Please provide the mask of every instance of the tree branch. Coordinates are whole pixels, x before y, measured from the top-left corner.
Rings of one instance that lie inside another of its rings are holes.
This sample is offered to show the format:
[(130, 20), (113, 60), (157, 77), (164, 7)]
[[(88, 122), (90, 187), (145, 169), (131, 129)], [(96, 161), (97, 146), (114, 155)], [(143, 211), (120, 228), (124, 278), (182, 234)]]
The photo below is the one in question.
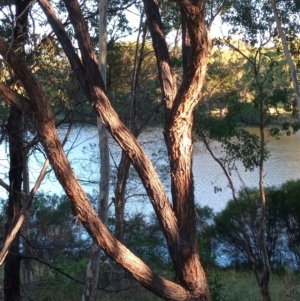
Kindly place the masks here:
[(1, 179), (0, 180), (0, 186), (4, 188), (5, 189), (7, 190), (5, 191), (9, 191), (9, 185), (6, 183)]
[(26, 200), (25, 204), (20, 215), (15, 217), (11, 224), (11, 225), (7, 232), (6, 238), (4, 244), (0, 253), (0, 267), (4, 261), (7, 254), (12, 243), (13, 243), (14, 239), (19, 231), (32, 204), (32, 202), (37, 191), (40, 186), (42, 181), (44, 178), (49, 164), (49, 160), (46, 160), (37, 180), (34, 187), (33, 188), (28, 196), (26, 196), (25, 200)]
[(165, 108), (167, 118), (168, 117), (174, 101), (177, 92), (177, 88), (175, 74), (171, 66), (171, 62), (168, 48), (162, 23), (157, 0), (143, 0), (147, 19), (148, 26), (151, 34), (153, 47), (155, 52), (159, 75), (162, 91), (163, 97), (163, 101)]
[[(11, 49), (9, 52), (9, 45), (0, 36), (0, 55), (6, 55), (7, 61), (23, 84), (28, 95), (31, 111), (26, 113), (28, 113), (39, 135), (42, 144), (58, 179), (65, 191), (71, 203), (73, 212), (80, 220), (90, 235), (96, 240), (98, 244), (107, 254), (111, 258), (121, 265), (138, 281), (144, 286), (159, 296), (168, 300), (185, 300), (189, 298), (190, 294), (185, 288), (160, 276), (152, 271), (146, 264), (131, 252), (117, 240), (112, 235), (102, 222), (100, 221), (92, 207), (87, 196), (80, 185), (67, 159), (56, 131), (54, 119), (51, 109), (39, 83), (27, 67)], [(135, 149), (136, 141), (124, 126), (120, 123), (116, 114), (109, 106), (103, 107), (108, 101), (104, 93), (99, 87), (100, 84), (93, 79), (94, 73), (86, 76), (85, 80), (93, 92), (88, 96), (93, 98), (93, 105), (102, 113), (100, 109), (106, 111), (102, 116), (117, 140), (121, 143), (136, 166), (136, 157), (141, 160), (140, 174), (144, 176), (145, 185), (149, 192), (152, 200), (155, 204), (158, 215), (162, 215), (161, 222), (169, 239), (174, 247), (177, 237), (177, 228), (176, 219), (156, 173), (152, 165), (145, 165), (143, 160), (149, 161), (142, 151)], [(76, 25), (80, 27), (82, 21), (77, 19), (75, 14)], [(150, 183), (155, 184), (153, 190), (149, 191)], [(18, 102), (21, 109), (25, 110), (26, 106)], [(95, 64), (96, 71), (99, 75), (97, 64)], [(157, 183), (153, 181), (152, 175)], [(95, 78), (99, 78), (98, 74)]]
[(80, 10), (79, 3), (75, 0), (66, 1), (66, 6), (77, 37), (83, 64), (81, 68), (76, 68), (72, 61), (74, 57), (69, 45), (70, 41), (64, 29), (60, 24), (60, 22), (56, 17), (52, 8), (47, 0), (38, 0), (55, 32), (64, 50), (81, 85), (92, 105), (113, 137), (118, 143), (130, 159), (141, 179), (160, 222), (161, 223), (163, 232), (170, 247), (175, 249), (178, 242), (178, 228), (177, 221), (165, 190), (152, 163), (146, 155), (138, 142), (132, 134), (124, 125), (111, 105), (105, 93), (104, 85), (98, 67), (98, 63), (89, 34), (87, 26)]

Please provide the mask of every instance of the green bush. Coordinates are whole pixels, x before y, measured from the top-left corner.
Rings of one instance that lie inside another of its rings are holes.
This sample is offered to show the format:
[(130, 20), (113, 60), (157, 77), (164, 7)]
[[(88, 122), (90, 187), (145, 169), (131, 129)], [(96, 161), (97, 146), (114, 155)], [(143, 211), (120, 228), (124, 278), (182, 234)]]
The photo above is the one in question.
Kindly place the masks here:
[[(286, 233), (286, 238), (288, 246), (289, 251), (293, 254), (295, 260), (294, 264), (294, 268), (299, 269), (300, 263), (300, 198), (299, 200), (300, 192), (300, 180), (294, 180), (286, 182), (282, 185), (280, 190), (281, 194), (280, 204), (281, 206), (280, 210), (281, 214), (281, 218), (283, 221)], [(293, 262), (291, 257), (291, 262)]]
[[(262, 255), (260, 251), (259, 240), (259, 230), (261, 206), (259, 192), (257, 189), (247, 189), (239, 194), (238, 204), (232, 200), (228, 202), (226, 208), (215, 216), (215, 239), (219, 246), (219, 251), (227, 256), (231, 264), (236, 265), (245, 265), (250, 264), (248, 258), (242, 228), (246, 234), (246, 240), (251, 249), (251, 255), (258, 263), (262, 264)], [(285, 232), (281, 217), (280, 194), (280, 190), (273, 188), (266, 189), (267, 209), (265, 219), (265, 236), (268, 254), (271, 265), (275, 267), (284, 264), (283, 260), (284, 256), (284, 240)], [(242, 217), (243, 222), (240, 221)]]
[[(287, 265), (294, 269), (299, 269), (300, 261), (300, 204), (299, 200), (300, 190), (300, 180), (285, 182), (280, 188), (266, 188), (266, 203), (267, 205), (265, 219), (265, 237), (270, 263), (273, 269), (279, 269)], [(259, 244), (259, 228), (261, 208), (260, 196), (258, 189), (246, 189), (239, 194), (238, 205), (233, 200), (229, 201), (225, 209), (217, 214), (214, 219), (213, 231), (214, 239), (214, 244), (218, 246), (217, 251), (225, 255), (229, 260), (228, 264), (244, 267), (250, 264), (247, 254), (242, 230), (244, 226), (246, 234), (246, 240), (251, 248), (251, 254), (258, 263), (262, 263), (262, 259)], [(242, 216), (243, 223), (240, 221)]]

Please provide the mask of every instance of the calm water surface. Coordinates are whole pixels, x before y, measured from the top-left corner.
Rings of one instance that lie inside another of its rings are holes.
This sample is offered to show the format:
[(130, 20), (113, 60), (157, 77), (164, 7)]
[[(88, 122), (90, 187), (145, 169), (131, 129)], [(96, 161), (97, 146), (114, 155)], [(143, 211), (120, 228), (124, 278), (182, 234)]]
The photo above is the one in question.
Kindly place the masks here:
[[(195, 190), (196, 199), (200, 204), (207, 205), (213, 208), (217, 211), (223, 208), (228, 200), (232, 197), (231, 191), (228, 186), (226, 179), (222, 170), (212, 158), (202, 143), (196, 143), (195, 147), (194, 162), (194, 168)], [(266, 162), (265, 160), (265, 174), (264, 181), (266, 186), (278, 186), (288, 180), (300, 178), (300, 133), (288, 137), (283, 135), (279, 140), (265, 135), (268, 142), (267, 147), (271, 154)], [(238, 171), (240, 176), (233, 174), (233, 178), (235, 186), (240, 189), (244, 184), (249, 187), (258, 187), (259, 177), (258, 168), (251, 172), (245, 172), (241, 164), (237, 164), (239, 167)], [(247, 128), (252, 133), (259, 134), (259, 128)], [(214, 186), (220, 187), (222, 191), (214, 194)], [(221, 154), (218, 145), (215, 145), (215, 152)]]
[[(218, 211), (223, 208), (231, 197), (231, 191), (228, 187), (227, 181), (221, 169), (213, 159), (205, 148), (202, 143), (196, 142), (194, 148), (193, 169), (194, 173), (195, 191), (195, 195), (196, 201), (202, 205), (207, 205)], [(85, 189), (87, 192), (92, 193), (98, 190), (97, 184), (99, 171), (98, 147), (97, 145), (98, 141), (96, 129), (92, 127), (86, 128), (77, 128), (74, 130), (71, 138), (65, 147), (73, 168)], [(300, 178), (300, 132), (295, 135), (284, 136), (279, 141), (271, 137), (267, 137), (270, 154), (269, 158), (265, 163), (265, 182), (266, 186), (279, 185), (288, 180)], [(168, 182), (165, 151), (163, 137), (161, 131), (157, 130), (152, 130), (141, 135), (140, 140), (148, 155), (155, 161), (155, 165), (168, 189)], [(137, 200), (145, 200), (142, 196), (143, 190), (138, 182), (132, 182), (130, 188), (131, 196), (128, 203), (128, 211), (142, 210), (149, 213), (152, 209), (148, 202), (137, 202)], [(243, 167), (239, 165), (239, 176), (233, 173), (233, 180), (237, 189), (243, 188), (243, 183), (247, 186), (254, 187), (258, 187), (258, 171), (257, 169), (252, 172), (245, 172)], [(63, 192), (59, 184), (56, 180), (52, 171), (48, 176), (41, 188), (46, 193), (55, 193), (60, 194)], [(40, 153), (31, 158), (30, 165), (32, 184), (37, 176), (44, 158)], [(0, 177), (4, 178), (8, 171), (8, 163), (7, 150), (5, 145), (0, 145)], [(113, 143), (111, 147), (111, 152), (114, 159), (110, 161), (113, 166), (118, 163), (120, 154), (118, 147)], [(220, 154), (220, 147), (216, 143), (213, 147), (216, 154)], [(6, 198), (6, 193), (3, 188), (0, 188), (0, 197)], [(114, 182), (115, 176), (115, 168), (112, 166), (112, 182)], [(258, 133), (258, 128), (247, 128), (253, 133)], [(218, 193), (213, 192), (215, 187), (222, 188)]]

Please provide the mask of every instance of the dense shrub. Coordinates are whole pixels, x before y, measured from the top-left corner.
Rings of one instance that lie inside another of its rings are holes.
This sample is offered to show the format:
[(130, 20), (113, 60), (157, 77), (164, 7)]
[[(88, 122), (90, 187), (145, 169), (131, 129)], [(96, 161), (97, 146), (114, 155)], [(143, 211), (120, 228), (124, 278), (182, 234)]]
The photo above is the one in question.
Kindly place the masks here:
[(283, 184), (280, 190), (281, 195), (280, 202), (281, 207), (280, 209), (281, 215), (281, 219), (283, 220), (286, 233), (286, 240), (290, 253), (291, 251), (289, 261), (294, 264), (294, 268), (299, 269), (300, 263), (300, 197), (300, 180), (293, 180), (287, 182)]
[[(299, 269), (300, 261), (300, 203), (299, 199), (300, 191), (300, 180), (285, 182), (280, 188), (266, 188), (267, 209), (265, 219), (265, 236), (269, 258), (272, 267), (275, 268), (286, 266), (291, 266), (295, 269)], [(241, 220), (242, 217), (247, 237), (247, 241), (251, 248), (251, 254), (258, 263), (262, 263), (262, 255), (260, 251), (258, 238), (259, 232), (259, 223), (261, 208), (259, 193), (258, 189), (246, 189), (239, 194), (238, 205), (233, 200), (229, 201), (225, 209), (217, 214), (214, 219), (214, 237), (213, 242), (217, 247), (213, 250), (227, 256), (228, 264), (241, 266), (248, 265), (249, 263), (242, 231), (243, 227)]]
[[(246, 240), (251, 248), (251, 255), (258, 263), (262, 263), (262, 256), (259, 245), (259, 230), (260, 214), (261, 210), (259, 192), (257, 189), (247, 189), (239, 194), (238, 205), (233, 200), (229, 201), (225, 209), (217, 214), (214, 219), (215, 225), (215, 239), (218, 243), (218, 251), (227, 256), (230, 264), (239, 265), (244, 265), (249, 263), (242, 229), (244, 228), (246, 235)], [(265, 230), (267, 249), (271, 265), (276, 266), (284, 264), (284, 255), (285, 251), (284, 244), (285, 231), (281, 217), (280, 208), (280, 190), (273, 188), (266, 190), (267, 208), (265, 219)], [(243, 223), (241, 222), (242, 217)]]

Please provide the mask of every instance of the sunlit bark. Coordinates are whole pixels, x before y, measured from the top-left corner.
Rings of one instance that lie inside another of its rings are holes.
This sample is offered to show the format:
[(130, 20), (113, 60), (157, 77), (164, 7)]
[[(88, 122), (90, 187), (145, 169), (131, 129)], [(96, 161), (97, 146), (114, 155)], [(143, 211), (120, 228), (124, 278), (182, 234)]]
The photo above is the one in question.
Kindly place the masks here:
[(177, 241), (177, 221), (167, 195), (155, 169), (138, 142), (132, 134), (124, 125), (120, 120), (117, 114), (113, 109), (104, 91), (104, 85), (98, 69), (97, 59), (94, 53), (92, 43), (89, 37), (87, 26), (84, 21), (79, 8), (77, 1), (72, 1), (73, 6), (69, 7), (71, 17), (77, 34), (81, 52), (84, 57), (85, 66), (83, 66), (72, 45), (68, 36), (59, 20), (55, 17), (54, 13), (49, 4), (46, 0), (39, 0), (48, 18), (51, 25), (56, 33), (61, 44), (83, 89), (112, 136), (119, 144), (131, 161), (138, 173), (141, 179), (160, 222), (162, 226), (162, 230), (170, 243), (175, 248)]
[(54, 118), (46, 98), (39, 84), (24, 63), (9, 49), (9, 45), (0, 37), (0, 54), (6, 57), (8, 62), (22, 82), (26, 90), (29, 97), (25, 102), (22, 101), (24, 97), (19, 98), (13, 91), (8, 91), (9, 89), (0, 83), (0, 95), (7, 101), (17, 106), (24, 111), (33, 122), (38, 132), (40, 139), (56, 175), (71, 202), (73, 212), (80, 220), (89, 233), (109, 256), (124, 267), (137, 281), (157, 295), (167, 300), (197, 300), (183, 287), (156, 274), (141, 260), (115, 239), (98, 217), (94, 211), (86, 195), (82, 189), (69, 163), (63, 150), (62, 145), (55, 129)]
[(179, 235), (178, 249), (174, 252), (170, 251), (176, 272), (181, 283), (190, 290), (209, 297), (209, 291), (205, 273), (200, 263), (196, 237), (196, 220), (194, 200), (194, 186), (192, 172), (192, 163), (193, 143), (192, 138), (193, 112), (200, 98), (200, 94), (204, 79), (210, 46), (210, 40), (205, 25), (204, 7), (205, 1), (199, 2), (177, 1), (180, 8), (183, 21), (182, 29), (183, 33), (182, 47), (183, 55), (183, 80), (177, 92), (175, 77), (170, 62), (170, 58), (158, 9), (158, 2), (153, 0), (144, 0), (150, 30), (156, 55), (165, 105), (166, 122), (165, 127), (165, 138), (170, 162), (171, 174), (171, 187), (174, 210), (178, 221)]
[[(209, 291), (205, 274), (200, 263), (196, 240), (193, 181), (192, 176), (192, 139), (193, 111), (199, 100), (205, 73), (210, 44), (205, 26), (204, 11), (205, 1), (177, 1), (186, 27), (185, 38), (183, 42), (184, 70), (183, 81), (177, 92), (175, 77), (172, 70), (163, 32), (159, 23), (154, 26), (151, 32), (159, 70), (166, 116), (165, 137), (170, 161), (173, 204), (173, 208), (152, 164), (132, 134), (121, 122), (117, 114), (112, 108), (106, 95), (103, 81), (98, 70), (97, 61), (89, 35), (87, 25), (84, 20), (78, 2), (74, 0), (64, 1), (73, 25), (82, 58), (78, 57), (61, 23), (56, 17), (48, 1), (40, 0), (39, 1), (71, 64), (74, 72), (83, 90), (112, 136), (121, 146), (140, 176), (157, 216), (166, 239), (175, 270), (180, 284), (176, 284), (155, 274), (140, 260), (114, 238), (96, 215), (78, 182), (66, 158), (55, 130), (52, 113), (39, 84), (28, 70), (10, 50), (6, 57), (8, 62), (22, 82), (27, 93), (31, 109), (28, 113), (32, 119), (55, 173), (72, 204), (73, 211), (92, 236), (108, 255), (130, 272), (140, 283), (159, 296), (168, 300), (210, 300)], [(160, 20), (157, 3), (150, 1), (145, 2), (145, 7), (149, 4), (155, 10), (155, 14), (147, 13), (148, 24), (151, 29), (151, 23)], [(0, 50), (2, 54), (7, 52), (4, 41), (0, 39)]]

